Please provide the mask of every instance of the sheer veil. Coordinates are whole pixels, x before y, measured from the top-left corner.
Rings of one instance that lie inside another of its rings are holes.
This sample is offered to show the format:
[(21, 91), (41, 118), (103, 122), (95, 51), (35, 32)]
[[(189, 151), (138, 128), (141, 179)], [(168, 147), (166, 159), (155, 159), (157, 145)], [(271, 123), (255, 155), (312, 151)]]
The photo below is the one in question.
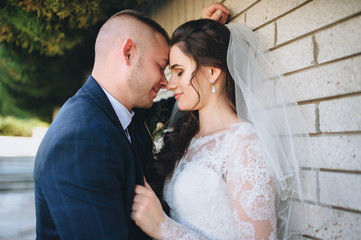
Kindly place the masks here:
[[(303, 204), (312, 200), (313, 205), (318, 205), (318, 170), (315, 166), (310, 150), (308, 130), (300, 108), (286, 85), (282, 76), (278, 74), (271, 63), (267, 49), (258, 35), (246, 27), (239, 24), (231, 23), (227, 25), (230, 32), (230, 39), (227, 56), (227, 65), (231, 75), (235, 81), (236, 97), (236, 105), (238, 117), (252, 122), (262, 145), (264, 156), (272, 171), (274, 184), (277, 192), (277, 198), (276, 205), (277, 211), (278, 239), (288, 239), (293, 233), (293, 222), (296, 221), (298, 225), (301, 219), (292, 218), (295, 206), (294, 202)], [(301, 181), (304, 171), (310, 171), (312, 179), (307, 178), (307, 186)], [(305, 221), (308, 216), (304, 217), (301, 221)]]

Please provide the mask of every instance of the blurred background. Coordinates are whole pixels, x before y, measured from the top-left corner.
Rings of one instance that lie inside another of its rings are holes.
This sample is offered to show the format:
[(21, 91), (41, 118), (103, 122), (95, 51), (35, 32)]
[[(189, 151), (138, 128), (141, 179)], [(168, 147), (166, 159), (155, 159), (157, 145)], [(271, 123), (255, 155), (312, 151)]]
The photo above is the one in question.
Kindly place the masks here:
[[(321, 229), (300, 224), (293, 227), (307, 233), (294, 239), (360, 239), (361, 233), (361, 52), (361, 0), (222, 0), (223, 4), (231, 10), (230, 21), (246, 25), (263, 36), (277, 67), (284, 76), (302, 109), (308, 125), (312, 147), (317, 165), (321, 169), (317, 183), (319, 191), (318, 199), (308, 199), (308, 204), (297, 213), (310, 217), (326, 216), (332, 211), (332, 219)], [(0, 239), (34, 239), (35, 216), (33, 195), (32, 170), (35, 153), (44, 133), (62, 104), (77, 91), (86, 80), (91, 71), (94, 55), (94, 44), (97, 32), (106, 19), (119, 10), (129, 8), (140, 10), (161, 24), (170, 35), (176, 27), (188, 20), (200, 18), (202, 8), (215, 1), (209, 0), (53, 0), (0, 0)], [(307, 180), (309, 169), (305, 159), (302, 177)], [(158, 94), (158, 99), (170, 95), (163, 91)]]

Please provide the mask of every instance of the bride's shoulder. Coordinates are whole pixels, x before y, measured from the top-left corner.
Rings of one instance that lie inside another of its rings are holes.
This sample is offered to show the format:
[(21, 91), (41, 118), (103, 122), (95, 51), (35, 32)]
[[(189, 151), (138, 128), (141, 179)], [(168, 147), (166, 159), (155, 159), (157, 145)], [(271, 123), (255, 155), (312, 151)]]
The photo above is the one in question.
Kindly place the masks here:
[(241, 121), (237, 123), (232, 125), (230, 128), (230, 134), (237, 137), (243, 137), (252, 136), (256, 134), (255, 128), (254, 126), (251, 122), (247, 121)]
[(230, 127), (225, 140), (224, 143), (233, 146), (239, 146), (240, 143), (243, 143), (243, 145), (247, 145), (256, 141), (257, 142), (258, 141), (258, 137), (254, 126), (252, 122), (246, 121), (241, 121), (238, 123), (234, 124)]

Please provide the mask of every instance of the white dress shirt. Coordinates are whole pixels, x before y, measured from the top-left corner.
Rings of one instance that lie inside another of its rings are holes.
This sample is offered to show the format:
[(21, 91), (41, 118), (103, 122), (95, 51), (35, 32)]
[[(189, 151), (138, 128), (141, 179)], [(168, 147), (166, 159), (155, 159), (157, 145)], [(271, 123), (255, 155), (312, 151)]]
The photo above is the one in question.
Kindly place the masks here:
[(103, 88), (102, 88), (109, 100), (120, 122), (130, 142), (131, 142), (131, 139), (127, 128), (131, 122), (133, 115), (134, 117), (134, 112), (132, 111), (128, 111), (128, 109), (126, 108), (117, 100), (109, 93)]

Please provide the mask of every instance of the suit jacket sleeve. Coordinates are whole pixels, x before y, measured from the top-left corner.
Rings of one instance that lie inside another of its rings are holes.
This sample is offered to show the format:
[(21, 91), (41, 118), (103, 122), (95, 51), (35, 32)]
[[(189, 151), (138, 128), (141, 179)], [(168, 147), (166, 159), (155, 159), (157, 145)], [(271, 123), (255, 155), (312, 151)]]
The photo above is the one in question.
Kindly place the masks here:
[(109, 132), (80, 129), (76, 131), (73, 131), (63, 135), (52, 148), (47, 165), (44, 169), (42, 179), (46, 179), (41, 184), (50, 212), (62, 239), (127, 239), (130, 221), (129, 222), (130, 210), (126, 206), (130, 199), (124, 199), (127, 192), (133, 192), (133, 189), (127, 189), (135, 184), (128, 184), (129, 179), (125, 177), (128, 170), (127, 162), (132, 159), (131, 150), (123, 148), (127, 145), (125, 138), (119, 138), (119, 134), (113, 134)]

